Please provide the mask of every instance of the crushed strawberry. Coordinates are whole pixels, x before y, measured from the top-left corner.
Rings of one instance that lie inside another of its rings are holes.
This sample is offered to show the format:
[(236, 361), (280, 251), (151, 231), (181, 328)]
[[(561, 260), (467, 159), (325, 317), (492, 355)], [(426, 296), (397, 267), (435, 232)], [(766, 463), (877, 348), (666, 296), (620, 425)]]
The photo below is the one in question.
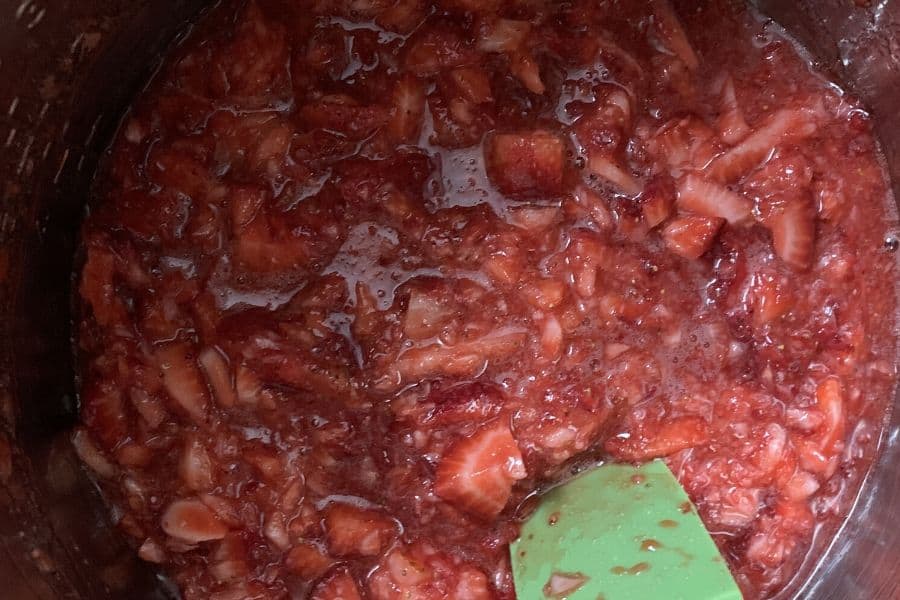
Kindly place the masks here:
[[(776, 597), (829, 542), (874, 458), (895, 384), (896, 272), (889, 191), (865, 111), (807, 64), (787, 39), (727, 0), (615, 2), (516, 2), (461, 0), (224, 0), (176, 47), (130, 110), (99, 174), (96, 197), (85, 220), (77, 293), (81, 422), (70, 439), (139, 556), (170, 576), (184, 600), (359, 600), (515, 600), (508, 549), (534, 496), (592, 461), (665, 460), (687, 491), (748, 600)], [(0, 481), (11, 472), (0, 433)], [(563, 595), (573, 581), (558, 576), (550, 586)]]

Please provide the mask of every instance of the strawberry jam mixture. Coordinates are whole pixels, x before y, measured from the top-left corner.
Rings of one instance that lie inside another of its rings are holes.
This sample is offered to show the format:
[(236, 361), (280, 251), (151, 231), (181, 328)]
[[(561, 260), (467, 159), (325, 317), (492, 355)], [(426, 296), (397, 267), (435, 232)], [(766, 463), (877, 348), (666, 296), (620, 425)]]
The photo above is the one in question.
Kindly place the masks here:
[(84, 228), (80, 292), (81, 425), (72, 438), (140, 555), (170, 574), (186, 599), (474, 600), (515, 598), (507, 547), (540, 491), (597, 460), (640, 462), (662, 457), (685, 486), (748, 599), (772, 597), (815, 563), (849, 508), (876, 452), (894, 381), (895, 221), (868, 116), (853, 99), (815, 72), (777, 28), (730, 2), (419, 0), (227, 1), (207, 15), (170, 57), (126, 117), (97, 183), (97, 196)]

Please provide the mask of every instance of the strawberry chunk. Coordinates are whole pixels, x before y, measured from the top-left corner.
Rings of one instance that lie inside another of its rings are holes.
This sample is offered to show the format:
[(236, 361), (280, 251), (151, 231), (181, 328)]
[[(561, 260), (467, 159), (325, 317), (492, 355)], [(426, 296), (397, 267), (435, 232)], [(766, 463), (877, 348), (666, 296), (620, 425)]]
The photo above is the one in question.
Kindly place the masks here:
[(707, 424), (702, 418), (690, 416), (675, 419), (660, 424), (656, 427), (648, 428), (646, 436), (642, 433), (644, 424), (636, 425), (637, 432), (632, 432), (628, 438), (618, 436), (610, 439), (606, 445), (606, 449), (619, 459), (630, 461), (643, 461), (671, 455), (679, 451), (707, 443), (709, 439), (709, 433)]
[(678, 186), (678, 204), (679, 208), (704, 216), (724, 219), (732, 225), (746, 222), (750, 219), (753, 206), (752, 201), (739, 193), (730, 190), (724, 186), (707, 180), (697, 174), (689, 174), (682, 178)]
[(83, 268), (79, 290), (81, 297), (90, 305), (95, 319), (101, 327), (112, 327), (126, 322), (127, 314), (124, 305), (117, 295), (114, 281), (115, 271), (115, 257), (111, 251), (99, 245), (89, 245), (87, 252), (87, 259)]
[(626, 195), (633, 197), (639, 195), (642, 191), (642, 183), (626, 168), (620, 165), (617, 161), (606, 155), (601, 153), (595, 153), (589, 159), (588, 164), (588, 168), (592, 174), (612, 184), (620, 191)]
[(563, 141), (560, 137), (547, 131), (538, 130), (530, 133), (516, 133), (496, 134), (489, 139), (485, 151), (485, 156), (488, 175), (493, 184), (506, 194), (513, 195), (554, 194), (562, 192), (565, 149)]
[(818, 126), (813, 114), (803, 109), (783, 109), (774, 113), (757, 129), (739, 144), (711, 163), (707, 172), (710, 179), (724, 183), (732, 183), (742, 178), (757, 166), (779, 146), (802, 141), (815, 133)]
[(228, 534), (228, 529), (207, 506), (200, 501), (195, 499), (179, 500), (172, 503), (163, 515), (161, 521), (161, 527), (166, 534), (176, 539), (191, 543), (222, 539)]
[(390, 120), (387, 125), (387, 131), (392, 140), (401, 143), (412, 143), (418, 138), (422, 125), (425, 108), (425, 90), (417, 78), (407, 74), (400, 78), (394, 88), (392, 96), (392, 112)]
[(384, 556), (369, 578), (369, 593), (372, 600), (489, 600), (495, 597), (488, 589), (487, 578), (483, 572), (471, 565), (463, 563), (457, 558), (440, 551), (428, 544), (419, 542), (408, 546), (398, 546)]
[(721, 104), (721, 111), (716, 123), (720, 138), (728, 144), (737, 144), (749, 134), (750, 130), (739, 104), (737, 98), (733, 79), (729, 75), (723, 83), (720, 96)]
[(675, 190), (670, 178), (657, 177), (649, 181), (639, 199), (645, 222), (651, 229), (663, 223), (671, 215), (675, 202)]
[(362, 139), (387, 122), (390, 116), (388, 109), (382, 106), (360, 106), (350, 99), (342, 96), (326, 96), (320, 100), (303, 106), (299, 112), (300, 119), (310, 127), (330, 130), (339, 132), (352, 139)]
[(655, 0), (652, 4), (654, 17), (653, 22), (656, 34), (667, 49), (681, 59), (690, 70), (695, 71), (699, 66), (699, 58), (690, 43), (677, 15), (668, 0)]
[(305, 264), (310, 257), (311, 249), (304, 239), (296, 235), (283, 218), (273, 218), (265, 209), (266, 194), (263, 190), (247, 186), (240, 186), (233, 190), (231, 196), (232, 227), (234, 238), (234, 253), (240, 266), (257, 271), (274, 271), (296, 268)]
[(804, 270), (809, 269), (813, 256), (816, 231), (815, 216), (815, 209), (811, 202), (799, 200), (787, 204), (780, 210), (769, 216), (767, 223), (772, 235), (775, 252), (785, 263), (798, 270)]
[(496, 517), (503, 509), (511, 494), (513, 484), (527, 475), (521, 453), (508, 425), (499, 420), (482, 428), (470, 437), (458, 440), (441, 459), (436, 475), (435, 490), (436, 494), (465, 512), (488, 519)]
[(375, 510), (365, 509), (342, 503), (332, 503), (327, 507), (323, 523), (330, 553), (337, 556), (374, 556), (379, 555), (397, 533), (397, 527), (394, 520)]
[(685, 170), (693, 169), (701, 170), (722, 150), (713, 129), (698, 117), (692, 115), (684, 118), (669, 121), (657, 130), (647, 141), (647, 151), (656, 159), (664, 164), (672, 175), (676, 176)]
[(315, 589), (310, 597), (311, 600), (361, 600), (361, 596), (355, 581), (350, 574), (345, 571), (340, 571), (322, 581)]
[(487, 52), (497, 52), (514, 53), (524, 46), (531, 31), (531, 24), (527, 21), (504, 19), (491, 20), (480, 23), (478, 39), (478, 49)]
[(103, 449), (111, 451), (124, 441), (128, 435), (129, 425), (121, 392), (115, 385), (105, 382), (93, 381), (86, 385), (82, 391), (82, 419)]
[(753, 326), (759, 328), (775, 321), (790, 311), (794, 304), (794, 298), (788, 282), (769, 273), (755, 274), (748, 296), (753, 312)]
[(697, 259), (710, 249), (720, 228), (724, 222), (724, 219), (689, 215), (685, 215), (672, 220), (664, 229), (662, 234), (668, 248), (680, 256), (690, 259)]
[(489, 78), (487, 73), (484, 69), (474, 66), (456, 68), (450, 72), (449, 77), (459, 94), (466, 100), (475, 104), (479, 104), (493, 101), (492, 91)]
[(385, 29), (392, 31), (404, 33), (411, 33), (424, 19), (427, 12), (427, 6), (425, 0), (397, 0), (394, 4), (381, 12), (375, 19), (376, 24)]
[(450, 29), (443, 29), (434, 28), (420, 31), (407, 44), (407, 50), (405, 58), (405, 65), (408, 70), (418, 76), (434, 75), (443, 69), (478, 63), (479, 54), (466, 40), (461, 34)]
[(329, 568), (333, 564), (333, 560), (321, 549), (316, 545), (310, 542), (303, 542), (293, 547), (287, 554), (285, 558), (285, 565), (290, 571), (299, 575), (307, 579), (315, 579), (322, 576)]
[(217, 581), (236, 581), (245, 579), (249, 573), (247, 549), (244, 541), (238, 533), (229, 533), (218, 544), (211, 555), (210, 572)]
[(532, 55), (528, 52), (523, 50), (510, 55), (510, 71), (522, 84), (526, 89), (535, 94), (541, 95), (545, 92), (546, 87), (541, 78), (539, 65)]
[(461, 377), (472, 377), (489, 361), (500, 360), (514, 352), (523, 342), (526, 336), (522, 331), (500, 331), (491, 333), (479, 338), (449, 346), (442, 343), (430, 344), (426, 346), (412, 348), (402, 353), (399, 358), (388, 366), (386, 376), (379, 381), (379, 386), (383, 389), (392, 389), (404, 383), (439, 375)]
[(162, 373), (164, 386), (169, 395), (175, 403), (196, 422), (201, 423), (205, 421), (209, 393), (202, 375), (196, 364), (193, 351), (189, 344), (182, 342), (174, 342), (163, 345), (158, 349), (156, 354)]

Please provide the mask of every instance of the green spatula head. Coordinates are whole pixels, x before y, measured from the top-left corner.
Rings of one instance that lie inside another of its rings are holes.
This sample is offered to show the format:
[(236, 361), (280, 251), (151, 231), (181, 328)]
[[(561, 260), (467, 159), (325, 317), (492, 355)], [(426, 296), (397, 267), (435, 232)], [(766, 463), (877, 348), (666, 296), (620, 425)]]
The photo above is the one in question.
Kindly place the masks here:
[(655, 461), (639, 466), (608, 464), (585, 473), (546, 493), (536, 511), (523, 526), (520, 537), (510, 548), (516, 592), (519, 599), (564, 598), (572, 600), (741, 600), (742, 596), (725, 563), (682, 487), (662, 461)]

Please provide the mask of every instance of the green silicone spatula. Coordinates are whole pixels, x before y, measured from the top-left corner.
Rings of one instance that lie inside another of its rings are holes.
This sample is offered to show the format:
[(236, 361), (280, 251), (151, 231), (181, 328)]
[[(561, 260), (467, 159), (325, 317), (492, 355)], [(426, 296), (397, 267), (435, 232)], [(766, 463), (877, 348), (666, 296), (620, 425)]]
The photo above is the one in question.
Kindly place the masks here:
[(514, 582), (518, 598), (525, 600), (552, 598), (575, 600), (741, 600), (742, 596), (723, 559), (682, 487), (661, 460), (639, 465), (607, 464), (584, 473), (548, 492), (541, 500), (537, 509), (522, 526), (520, 538), (510, 546)]

